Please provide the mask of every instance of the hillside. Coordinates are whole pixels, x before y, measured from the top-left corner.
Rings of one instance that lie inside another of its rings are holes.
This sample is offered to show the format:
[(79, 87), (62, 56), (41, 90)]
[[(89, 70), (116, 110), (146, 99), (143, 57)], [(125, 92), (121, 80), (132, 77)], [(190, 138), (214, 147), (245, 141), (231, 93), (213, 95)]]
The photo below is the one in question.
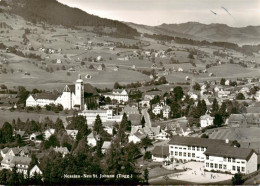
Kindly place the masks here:
[(195, 22), (187, 22), (189, 23), (177, 24), (163, 24), (155, 28), (159, 28), (163, 30), (165, 30), (184, 34), (193, 36), (210, 41), (222, 41), (235, 43), (242, 44), (259, 44), (260, 42), (260, 26), (250, 26), (238, 28), (232, 27), (230, 27), (224, 24), (210, 24), (208, 25)]
[(184, 38), (198, 40), (206, 40), (211, 42), (215, 41), (220, 42), (224, 41), (225, 42), (236, 43), (242, 45), (247, 44), (254, 45), (260, 43), (260, 26), (250, 26), (238, 28), (234, 27), (230, 27), (226, 25), (222, 24), (203, 24), (195, 22), (187, 22), (189, 23), (175, 24), (164, 24), (157, 26), (150, 26), (142, 25), (131, 23), (126, 23), (131, 27), (135, 29), (141, 33), (154, 34), (165, 35)]
[(138, 34), (136, 30), (118, 21), (111, 20), (92, 15), (89, 14), (79, 9), (70, 7), (62, 4), (54, 0), (9, 0), (8, 3), (11, 7), (11, 12), (22, 17), (27, 20), (35, 23), (38, 22), (45, 22), (49, 24), (56, 25), (61, 25), (69, 27), (86, 26), (90, 26), (98, 28), (97, 30), (102, 33), (102, 29), (105, 27), (114, 28), (117, 30), (112, 32), (111, 31), (110, 35), (121, 37), (133, 37)]

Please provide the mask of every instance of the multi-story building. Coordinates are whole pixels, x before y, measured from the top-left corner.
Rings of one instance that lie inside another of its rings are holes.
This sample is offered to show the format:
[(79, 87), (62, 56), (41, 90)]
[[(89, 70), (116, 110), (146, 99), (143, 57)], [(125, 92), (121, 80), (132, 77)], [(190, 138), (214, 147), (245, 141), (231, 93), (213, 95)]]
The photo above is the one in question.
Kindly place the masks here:
[(170, 107), (167, 105), (159, 104), (155, 104), (157, 105), (153, 105), (152, 110), (152, 112), (156, 115), (160, 114), (162, 110), (163, 116), (163, 118), (168, 118), (169, 116), (170, 111)]
[(256, 171), (257, 169), (257, 155), (254, 151), (253, 149), (245, 148), (241, 148), (225, 146), (210, 146), (206, 151), (204, 154), (206, 155), (206, 159), (204, 164), (205, 170), (211, 171), (211, 170), (223, 172), (229, 172), (233, 174), (240, 172), (243, 174), (249, 174)]
[(205, 170), (212, 171), (210, 170), (215, 170), (232, 173), (233, 174), (239, 172), (246, 174), (251, 173), (257, 170), (257, 156), (253, 149), (240, 148), (234, 147), (232, 141), (226, 140), (221, 140), (201, 138), (175, 136), (169, 141), (169, 151), (171, 159), (180, 161), (184, 162), (191, 161), (197, 161), (204, 162)]
[(122, 118), (122, 115), (119, 115), (113, 116), (113, 110), (83, 110), (83, 111), (79, 113), (79, 115), (85, 116), (88, 123), (89, 124), (91, 125), (92, 124), (95, 122), (97, 115), (99, 115), (101, 119), (102, 122), (121, 122)]
[(111, 92), (113, 93), (107, 93), (103, 94), (105, 98), (108, 97), (112, 100), (113, 100), (113, 99), (118, 101), (119, 103), (123, 103), (128, 102), (129, 98), (127, 91), (124, 89), (115, 89)]

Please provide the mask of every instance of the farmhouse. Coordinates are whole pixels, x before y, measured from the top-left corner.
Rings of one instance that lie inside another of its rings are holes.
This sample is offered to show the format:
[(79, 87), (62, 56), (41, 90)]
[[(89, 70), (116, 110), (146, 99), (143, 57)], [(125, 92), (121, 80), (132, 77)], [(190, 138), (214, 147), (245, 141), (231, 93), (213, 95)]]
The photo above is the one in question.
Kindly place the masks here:
[(201, 138), (187, 137), (174, 136), (169, 143), (170, 158), (181, 161), (185, 162), (190, 161), (199, 161), (204, 163), (205, 170), (212, 171), (212, 170), (226, 172), (233, 174), (240, 172), (246, 174), (252, 173), (257, 170), (257, 155), (253, 149), (244, 148), (240, 148), (234, 147), (232, 141), (226, 140), (221, 140)]
[(26, 101), (26, 106), (29, 107), (36, 107), (38, 104), (41, 108), (47, 105), (52, 104), (58, 105), (59, 104), (63, 106), (63, 109), (77, 109), (82, 110), (84, 107), (84, 85), (80, 75), (79, 74), (79, 78), (76, 81), (75, 86), (70, 86), (66, 85), (61, 95), (49, 93), (42, 93), (33, 95), (29, 95), (29, 96)]

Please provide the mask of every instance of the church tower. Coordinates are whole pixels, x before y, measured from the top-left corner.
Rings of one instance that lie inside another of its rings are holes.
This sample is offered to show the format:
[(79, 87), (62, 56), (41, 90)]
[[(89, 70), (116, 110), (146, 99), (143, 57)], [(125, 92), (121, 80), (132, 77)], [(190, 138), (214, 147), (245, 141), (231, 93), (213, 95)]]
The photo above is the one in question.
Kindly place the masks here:
[(84, 86), (82, 78), (81, 80), (81, 75), (79, 74), (77, 81), (76, 79), (75, 88), (75, 100), (74, 104), (79, 107), (80, 110), (83, 110), (84, 108)]

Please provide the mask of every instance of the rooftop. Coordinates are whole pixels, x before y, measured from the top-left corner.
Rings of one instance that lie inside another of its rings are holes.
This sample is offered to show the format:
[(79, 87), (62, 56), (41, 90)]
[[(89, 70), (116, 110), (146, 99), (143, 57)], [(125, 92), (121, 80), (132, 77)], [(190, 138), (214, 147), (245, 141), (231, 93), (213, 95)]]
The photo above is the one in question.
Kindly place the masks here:
[(187, 137), (177, 136), (173, 136), (171, 140), (169, 142), (170, 145), (184, 145), (191, 146), (208, 147), (213, 146), (215, 147), (220, 145), (223, 146), (229, 146), (229, 148), (232, 144), (232, 141), (229, 141), (227, 144), (225, 140), (209, 139), (205, 138)]
[(245, 148), (240, 148), (228, 146), (212, 146), (208, 147), (204, 154), (213, 156), (222, 157), (228, 157), (242, 159), (248, 160), (254, 152), (254, 150), (253, 149)]

